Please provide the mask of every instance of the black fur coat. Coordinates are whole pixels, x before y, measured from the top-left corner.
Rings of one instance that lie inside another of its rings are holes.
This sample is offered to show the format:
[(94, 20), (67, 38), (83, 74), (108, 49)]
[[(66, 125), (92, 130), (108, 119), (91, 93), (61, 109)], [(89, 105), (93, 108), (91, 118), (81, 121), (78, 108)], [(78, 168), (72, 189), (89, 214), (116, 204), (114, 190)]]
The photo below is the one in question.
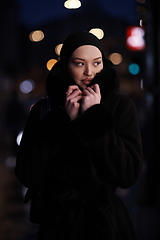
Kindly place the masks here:
[(121, 200), (116, 194), (116, 187), (126, 188), (130, 187), (137, 181), (142, 169), (142, 155), (141, 140), (135, 107), (131, 99), (123, 95), (116, 94), (119, 84), (116, 73), (110, 61), (106, 61), (104, 65), (104, 69), (93, 79), (92, 84), (96, 83), (99, 84), (102, 98), (101, 103), (93, 106), (88, 109), (74, 121), (71, 121), (63, 107), (65, 94), (69, 85), (76, 84), (62, 69), (59, 61), (50, 72), (47, 79), (46, 84), (47, 93), (49, 97), (51, 106), (51, 110), (41, 119), (42, 100), (33, 106), (26, 125), (17, 158), (17, 162), (15, 172), (20, 181), (27, 187), (33, 188), (41, 184), (45, 184), (45, 208), (40, 227), (38, 239), (48, 239), (52, 236), (53, 239), (91, 240), (104, 240), (108, 239), (113, 240), (124, 239), (133, 240), (137, 239), (130, 217), (124, 205)]

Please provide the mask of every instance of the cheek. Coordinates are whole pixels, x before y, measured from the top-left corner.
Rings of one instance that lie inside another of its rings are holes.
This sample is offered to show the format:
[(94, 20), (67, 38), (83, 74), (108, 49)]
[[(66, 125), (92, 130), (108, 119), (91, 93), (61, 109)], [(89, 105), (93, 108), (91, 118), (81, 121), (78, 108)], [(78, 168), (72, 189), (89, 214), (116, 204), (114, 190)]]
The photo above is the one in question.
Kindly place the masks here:
[(70, 76), (71, 76), (74, 80), (77, 75), (77, 71), (75, 67), (71, 64), (69, 66), (68, 64), (67, 70)]
[(96, 73), (99, 73), (103, 68), (103, 64), (101, 64), (97, 69)]
[(100, 63), (99, 70), (100, 72), (103, 68), (103, 61), (101, 65)]
[(72, 77), (73, 78), (76, 80), (77, 78), (77, 80), (81, 79), (81, 74), (82, 74), (80, 69), (78, 68), (74, 69), (76, 68), (72, 69), (71, 74), (70, 74)]

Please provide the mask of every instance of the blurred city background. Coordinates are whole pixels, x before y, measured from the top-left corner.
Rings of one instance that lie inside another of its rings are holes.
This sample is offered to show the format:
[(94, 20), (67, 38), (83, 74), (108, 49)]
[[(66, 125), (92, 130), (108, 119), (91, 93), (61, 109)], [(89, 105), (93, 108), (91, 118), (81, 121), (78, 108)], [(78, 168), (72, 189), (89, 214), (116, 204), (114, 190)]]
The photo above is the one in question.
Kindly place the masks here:
[(14, 174), (14, 170), (18, 146), (24, 127), (26, 119), (30, 111), (30, 106), (46, 95), (45, 82), (49, 70), (59, 57), (59, 51), (66, 36), (73, 32), (81, 30), (91, 31), (101, 39), (105, 54), (114, 64), (120, 78), (120, 92), (131, 97), (135, 103), (142, 137), (144, 160), (144, 166), (141, 176), (136, 184), (129, 189), (118, 189), (118, 193), (126, 205), (132, 218), (139, 240), (160, 240), (160, 130), (159, 125), (160, 117), (160, 18), (158, 0), (67, 0), (0, 0), (0, 240), (36, 240), (38, 226), (29, 222), (29, 204), (24, 204), (23, 200), (26, 189), (19, 183)]

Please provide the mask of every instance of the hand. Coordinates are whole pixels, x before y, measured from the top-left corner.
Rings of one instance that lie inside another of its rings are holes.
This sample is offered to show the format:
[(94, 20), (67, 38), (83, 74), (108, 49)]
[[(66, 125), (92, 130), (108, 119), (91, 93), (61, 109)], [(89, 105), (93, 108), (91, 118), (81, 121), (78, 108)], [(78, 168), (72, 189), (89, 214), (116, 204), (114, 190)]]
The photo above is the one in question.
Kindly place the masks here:
[(98, 84), (96, 84), (90, 87), (88, 87), (83, 91), (82, 95), (81, 106), (81, 112), (83, 115), (84, 111), (85, 111), (92, 106), (96, 104), (100, 104), (101, 98), (100, 89)]
[(77, 85), (73, 85), (68, 87), (67, 94), (65, 100), (65, 110), (66, 110), (68, 114), (71, 119), (72, 120), (76, 119), (78, 116), (79, 109), (80, 107), (80, 103), (78, 102), (82, 97), (82, 93), (80, 89), (79, 89)]

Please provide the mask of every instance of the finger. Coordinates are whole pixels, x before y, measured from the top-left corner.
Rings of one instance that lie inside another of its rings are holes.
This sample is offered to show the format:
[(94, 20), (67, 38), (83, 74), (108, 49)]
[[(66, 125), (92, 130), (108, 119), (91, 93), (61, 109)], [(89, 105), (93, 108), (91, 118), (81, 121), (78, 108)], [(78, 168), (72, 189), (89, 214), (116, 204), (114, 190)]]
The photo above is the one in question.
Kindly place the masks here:
[(95, 93), (93, 89), (91, 87), (87, 87), (88, 92), (92, 94), (93, 93)]
[(66, 96), (66, 97), (68, 100), (76, 97), (82, 95), (82, 92), (78, 89), (74, 91), (71, 93), (71, 94)]
[(101, 94), (100, 91), (99, 85), (98, 84), (94, 84), (94, 85), (90, 87), (93, 88), (95, 92), (99, 95)]
[(66, 96), (69, 96), (74, 90), (78, 90), (80, 88), (76, 85), (72, 85), (68, 87), (66, 94)]
[(89, 96), (90, 94), (90, 92), (86, 89), (84, 89), (82, 93), (83, 96)]
[(90, 94), (94, 94), (96, 92), (91, 88), (93, 87), (88, 87), (83, 91), (82, 95), (85, 96), (90, 96)]
[(73, 97), (75, 98), (70, 99), (71, 102), (78, 102), (82, 97), (82, 95), (78, 95), (78, 96)]
[(67, 98), (67, 105), (76, 103), (77, 102), (82, 98), (82, 95), (77, 95), (79, 96), (76, 96), (72, 98)]

